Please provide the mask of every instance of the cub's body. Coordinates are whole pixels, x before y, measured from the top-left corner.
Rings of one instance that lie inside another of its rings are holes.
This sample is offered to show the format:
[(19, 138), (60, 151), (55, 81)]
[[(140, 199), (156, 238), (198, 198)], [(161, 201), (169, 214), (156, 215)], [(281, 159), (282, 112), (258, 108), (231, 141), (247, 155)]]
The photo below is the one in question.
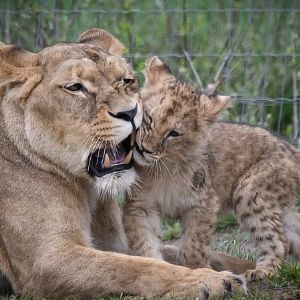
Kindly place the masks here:
[[(278, 138), (262, 128), (245, 125), (219, 122), (213, 125), (210, 130), (210, 137), (206, 149), (195, 149), (196, 156), (194, 162), (191, 157), (190, 166), (178, 161), (166, 163), (166, 167), (161, 166), (152, 171), (153, 179), (151, 180), (149, 170), (143, 170), (138, 165), (137, 169), (146, 180), (139, 183), (143, 186), (140, 193), (144, 196), (145, 207), (158, 207), (165, 216), (178, 217), (182, 214), (182, 208), (192, 206), (199, 202), (195, 189), (199, 189), (205, 180), (210, 180), (218, 197), (217, 211), (223, 212), (229, 209), (236, 209), (236, 205), (239, 204), (239, 194), (237, 189), (238, 185), (244, 185), (250, 180), (251, 172), (255, 175), (256, 190), (261, 186), (267, 186), (266, 193), (275, 191), (280, 194), (276, 202), (282, 209), (294, 206), (294, 202), (300, 181), (298, 165), (300, 157), (299, 150), (286, 141)], [(194, 196), (186, 198), (188, 194)], [(271, 179), (268, 175), (274, 175)], [(211, 178), (206, 179), (207, 175)]]
[(299, 150), (287, 142), (276, 137), (262, 128), (226, 123), (214, 123), (217, 113), (223, 109), (229, 101), (222, 96), (209, 99), (187, 83), (177, 81), (158, 59), (152, 59), (146, 69), (146, 80), (142, 95), (146, 109), (143, 126), (137, 140), (136, 167), (141, 178), (141, 187), (134, 190), (128, 199), (125, 209), (124, 221), (130, 248), (132, 254), (161, 258), (159, 219), (160, 214), (181, 219), (183, 226), (183, 234), (180, 248), (177, 254), (177, 263), (194, 268), (208, 265), (210, 253), (210, 242), (217, 213), (231, 209), (235, 211), (240, 224), (249, 231), (258, 248), (258, 257), (255, 270), (249, 270), (246, 274), (249, 279), (260, 278), (272, 272), (284, 258), (290, 248), (299, 251), (300, 227), (300, 215), (295, 211), (294, 202), (300, 182), (300, 173), (299, 169), (300, 157)]

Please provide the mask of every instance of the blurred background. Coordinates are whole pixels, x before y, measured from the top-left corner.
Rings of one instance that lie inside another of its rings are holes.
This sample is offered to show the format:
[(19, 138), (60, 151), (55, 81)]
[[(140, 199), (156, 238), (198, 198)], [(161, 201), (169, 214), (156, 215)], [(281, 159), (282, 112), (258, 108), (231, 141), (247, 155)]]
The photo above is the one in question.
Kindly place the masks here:
[(288, 138), (299, 146), (300, 126), (299, 102), (300, 72), (300, 1), (296, 0), (165, 0), (112, 0), (108, 1), (94, 0), (71, 0), (67, 1), (57, 0), (0, 0), (0, 41), (16, 44), (28, 49), (36, 51), (57, 41), (75, 41), (80, 32), (90, 27), (99, 27), (107, 30), (121, 40), (127, 47), (126, 57), (130, 60), (142, 82), (142, 71), (145, 61), (151, 54), (157, 54), (180, 79), (188, 80), (203, 89), (215, 79), (223, 81), (218, 91), (232, 96), (234, 105), (222, 118), (235, 122), (248, 123), (265, 127)]

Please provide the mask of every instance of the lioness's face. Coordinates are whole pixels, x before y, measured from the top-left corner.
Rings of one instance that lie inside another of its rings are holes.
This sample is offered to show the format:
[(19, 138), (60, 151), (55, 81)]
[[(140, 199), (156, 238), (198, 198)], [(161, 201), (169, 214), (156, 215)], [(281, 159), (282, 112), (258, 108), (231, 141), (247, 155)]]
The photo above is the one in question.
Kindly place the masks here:
[(135, 180), (135, 174), (132, 168), (132, 149), (135, 139), (135, 130), (141, 125), (142, 111), (137, 84), (133, 70), (121, 56), (112, 55), (99, 46), (88, 44), (58, 44), (45, 49), (38, 53), (37, 63), (43, 70), (42, 80), (31, 92), (24, 106), (25, 124), (26, 134), (33, 151), (60, 167), (77, 176), (94, 179), (95, 185), (102, 194), (109, 193), (115, 194), (128, 188)]

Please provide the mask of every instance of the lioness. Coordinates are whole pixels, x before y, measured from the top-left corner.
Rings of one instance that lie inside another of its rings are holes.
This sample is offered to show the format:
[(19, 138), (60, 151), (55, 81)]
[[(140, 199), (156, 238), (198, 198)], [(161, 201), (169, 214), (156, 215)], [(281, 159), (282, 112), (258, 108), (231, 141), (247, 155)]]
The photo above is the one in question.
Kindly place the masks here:
[(291, 250), (299, 257), (300, 251), (300, 215), (295, 208), (294, 203), (300, 183), (300, 151), (286, 141), (277, 138), (264, 129), (250, 126), (215, 122), (217, 115), (229, 104), (229, 97), (213, 95), (209, 97), (201, 93), (189, 83), (176, 80), (169, 70), (156, 56), (149, 61), (145, 71), (145, 84), (140, 94), (145, 106), (145, 113), (143, 125), (139, 131), (135, 155), (136, 167), (141, 179), (141, 185), (132, 191), (128, 197), (124, 212), (124, 224), (128, 239), (131, 254), (151, 257), (162, 258), (160, 239), (160, 214), (182, 219), (183, 235), (177, 257), (178, 264), (194, 268), (215, 262), (210, 249), (212, 230), (218, 212), (230, 209), (234, 210), (241, 225), (249, 231), (258, 249), (258, 258), (255, 267), (248, 262), (231, 260), (228, 266), (231, 270), (242, 270), (243, 266), (249, 268), (246, 273), (247, 280), (255, 280), (271, 274)]
[(228, 272), (219, 273), (208, 269), (193, 270), (172, 265), (159, 260), (132, 256), (104, 251), (126, 252), (127, 247), (118, 207), (112, 196), (127, 189), (134, 183), (136, 176), (132, 167), (132, 149), (136, 129), (141, 125), (142, 109), (133, 71), (121, 56), (124, 46), (110, 34), (100, 29), (91, 29), (81, 35), (78, 43), (56, 44), (37, 53), (31, 53), (13, 46), (0, 46), (0, 94), (1, 98), (0, 123), (0, 269), (8, 277), (16, 293), (22, 295), (52, 296), (61, 298), (72, 295), (91, 297), (119, 292), (150, 297), (171, 295), (178, 298), (207, 299), (209, 295), (222, 294), (227, 290), (244, 290), (244, 284), (239, 278)]

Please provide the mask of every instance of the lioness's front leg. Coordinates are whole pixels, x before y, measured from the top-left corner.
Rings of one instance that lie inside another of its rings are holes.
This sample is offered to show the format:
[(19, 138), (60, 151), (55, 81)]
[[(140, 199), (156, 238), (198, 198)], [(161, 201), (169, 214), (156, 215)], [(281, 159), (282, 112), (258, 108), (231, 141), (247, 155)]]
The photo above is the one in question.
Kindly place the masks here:
[[(17, 294), (62, 298), (74, 295), (85, 296), (89, 298), (116, 293), (121, 293), (144, 296), (148, 298), (173, 296), (179, 299), (206, 299), (209, 294), (223, 294), (231, 288), (241, 292), (244, 288), (244, 284), (235, 276), (229, 273), (220, 273), (205, 269), (194, 270), (169, 264), (163, 261), (149, 258), (138, 257), (102, 251), (91, 248), (88, 237), (87, 225), (89, 219), (88, 212), (83, 210), (83, 202), (66, 198), (65, 204), (58, 198), (53, 197), (51, 203), (41, 197), (36, 201), (32, 201), (36, 209), (29, 211), (22, 205), (18, 205), (17, 211), (12, 211), (7, 218), (6, 228), (15, 228), (8, 234), (1, 232), (1, 238), (6, 241), (5, 247), (11, 249), (11, 256), (6, 258), (10, 262), (14, 272), (18, 277), (9, 279), (12, 283)], [(24, 209), (29, 215), (22, 227), (23, 231), (32, 233), (29, 235), (21, 235), (18, 227), (12, 227), (13, 213), (24, 216)], [(19, 247), (11, 248), (12, 242), (18, 236)], [(56, 192), (54, 186), (51, 191), (53, 196)], [(22, 199), (16, 203), (21, 204), (26, 201)], [(38, 230), (33, 229), (39, 224)], [(25, 258), (19, 261), (20, 256)]]
[(108, 198), (100, 201), (97, 205), (96, 209), (93, 213), (92, 222), (92, 233), (94, 240), (94, 244), (97, 249), (101, 250), (117, 252), (122, 253), (127, 253), (128, 249), (126, 237), (122, 221), (122, 216), (121, 211), (115, 199)]
[(147, 298), (160, 297), (178, 299), (208, 299), (210, 295), (222, 295), (227, 292), (244, 292), (245, 286), (241, 278), (228, 272), (216, 272), (209, 269), (201, 269), (193, 270), (183, 267), (175, 266), (159, 260), (148, 258), (130, 256), (108, 252), (104, 252), (75, 244), (65, 244), (63, 248), (53, 251), (49, 251), (39, 260), (40, 264), (37, 261), (36, 272), (24, 288), (23, 294), (31, 294), (43, 296), (65, 297), (71, 295), (79, 295), (89, 297), (104, 296), (113, 293), (123, 293), (133, 295), (141, 295)]

